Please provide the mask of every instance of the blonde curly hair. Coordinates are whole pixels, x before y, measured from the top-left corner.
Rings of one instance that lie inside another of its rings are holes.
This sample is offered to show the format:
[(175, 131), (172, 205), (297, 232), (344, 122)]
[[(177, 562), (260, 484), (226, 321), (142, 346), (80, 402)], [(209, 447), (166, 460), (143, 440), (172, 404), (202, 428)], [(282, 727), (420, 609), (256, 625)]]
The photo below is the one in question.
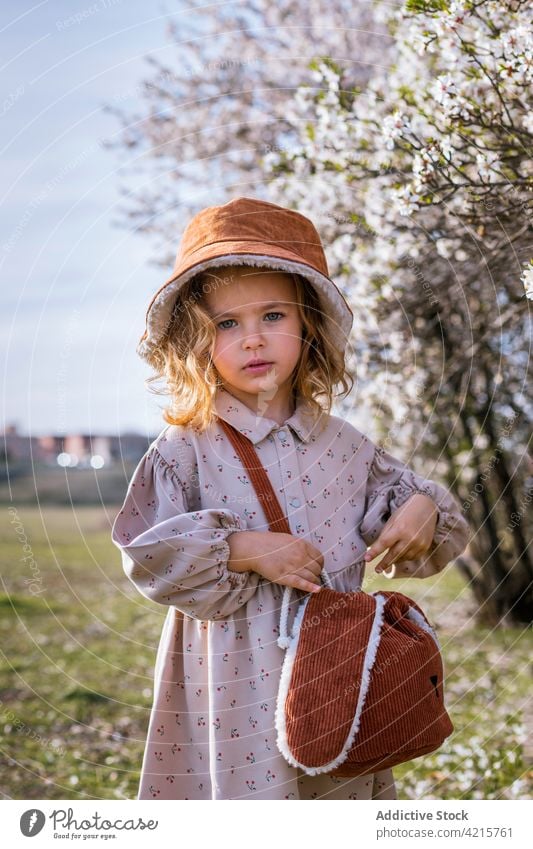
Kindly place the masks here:
[[(197, 275), (187, 282), (179, 293), (163, 338), (151, 355), (150, 361), (155, 373), (145, 380), (149, 390), (155, 394), (169, 396), (170, 402), (163, 412), (163, 419), (169, 424), (197, 427), (201, 432), (212, 424), (216, 415), (214, 400), (217, 389), (222, 383), (212, 359), (216, 330), (203, 298), (204, 292), (209, 291), (218, 268), (212, 268)], [(342, 389), (335, 396), (345, 397), (353, 388), (353, 379), (346, 368), (344, 355), (330, 341), (326, 332), (319, 298), (313, 286), (302, 275), (290, 273), (296, 287), (296, 301), (302, 326), (302, 349), (292, 380), (293, 398), (300, 397), (309, 403), (313, 419), (317, 420), (322, 412), (330, 413), (334, 397), (333, 390), (338, 383)], [(156, 385), (159, 380), (165, 380), (163, 388)]]

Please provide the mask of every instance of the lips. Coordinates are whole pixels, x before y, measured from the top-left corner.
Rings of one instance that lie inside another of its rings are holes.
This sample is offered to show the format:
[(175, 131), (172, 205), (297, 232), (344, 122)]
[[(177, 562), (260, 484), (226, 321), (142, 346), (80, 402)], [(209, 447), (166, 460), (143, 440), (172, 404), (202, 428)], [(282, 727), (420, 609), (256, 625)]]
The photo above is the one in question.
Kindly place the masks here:
[(254, 360), (246, 364), (245, 369), (248, 368), (252, 368), (262, 366), (271, 365), (273, 364), (267, 361), (258, 360)]

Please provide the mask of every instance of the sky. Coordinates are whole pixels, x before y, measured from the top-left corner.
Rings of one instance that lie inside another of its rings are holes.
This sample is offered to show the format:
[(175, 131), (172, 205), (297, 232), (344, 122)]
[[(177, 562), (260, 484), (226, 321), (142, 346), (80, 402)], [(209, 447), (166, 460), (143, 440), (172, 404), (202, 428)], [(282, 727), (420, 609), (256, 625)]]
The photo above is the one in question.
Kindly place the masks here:
[(117, 225), (124, 202), (119, 192), (128, 154), (104, 148), (102, 140), (119, 138), (121, 130), (118, 118), (104, 111), (105, 104), (119, 104), (130, 113), (135, 106), (141, 81), (150, 75), (146, 54), (176, 64), (176, 49), (165, 32), (168, 19), (187, 24), (178, 0), (164, 4), (127, 0), (92, 0), (31, 3), (9, 0), (1, 5), (0, 40), (3, 69), (0, 101), (1, 133), (0, 342), (2, 349), (2, 426), (14, 425), (24, 434), (74, 433), (113, 434), (131, 431), (156, 435), (164, 425), (161, 415), (164, 399), (149, 392), (144, 383), (151, 371), (134, 350), (144, 328), (145, 307), (169, 274), (153, 265), (154, 244), (144, 236)]

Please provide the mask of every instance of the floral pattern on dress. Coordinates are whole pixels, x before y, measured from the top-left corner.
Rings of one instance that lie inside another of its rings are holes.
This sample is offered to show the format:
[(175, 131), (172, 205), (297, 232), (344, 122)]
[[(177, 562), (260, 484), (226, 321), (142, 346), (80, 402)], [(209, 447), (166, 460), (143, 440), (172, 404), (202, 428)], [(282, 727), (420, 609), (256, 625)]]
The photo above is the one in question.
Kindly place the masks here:
[[(240, 461), (220, 425), (216, 423), (201, 434), (198, 429), (167, 426), (151, 444), (132, 475), (122, 507), (113, 524), (112, 539), (121, 552), (124, 572), (144, 597), (163, 606), (167, 612), (155, 661), (153, 697), (137, 799), (392, 799), (397, 797), (391, 769), (347, 780), (322, 774), (311, 778), (287, 763), (277, 748), (274, 714), (284, 652), (277, 644), (283, 587), (253, 572), (235, 572), (228, 568), (230, 534), (244, 530), (268, 531), (268, 523)], [(293, 414), (282, 424), (256, 414), (221, 387), (215, 398), (217, 414), (250, 437), (279, 498), (293, 534), (309, 540), (322, 551), (331, 586), (340, 591), (360, 590), (364, 577), (366, 547), (375, 540), (391, 513), (416, 492), (426, 492), (439, 507), (433, 547), (421, 560), (399, 564), (389, 577), (427, 577), (440, 571), (466, 547), (469, 529), (456, 501), (443, 486), (419, 476), (343, 419), (324, 415), (314, 424), (304, 401), (299, 398)], [(289, 628), (303, 592), (294, 590), (289, 613)]]

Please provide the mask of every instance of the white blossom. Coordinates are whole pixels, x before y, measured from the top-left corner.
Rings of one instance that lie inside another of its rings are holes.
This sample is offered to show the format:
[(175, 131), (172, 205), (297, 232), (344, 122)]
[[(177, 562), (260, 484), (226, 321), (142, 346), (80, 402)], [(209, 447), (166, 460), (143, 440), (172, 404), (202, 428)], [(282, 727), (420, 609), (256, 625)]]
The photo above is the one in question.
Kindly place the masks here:
[(522, 121), (522, 125), (527, 132), (533, 134), (533, 109), (523, 117)]
[(413, 191), (410, 185), (406, 185), (399, 189), (393, 191), (392, 195), (395, 206), (401, 216), (407, 216), (418, 209), (418, 200), (420, 199), (420, 195)]
[(457, 87), (453, 77), (449, 74), (445, 74), (438, 76), (430, 89), (433, 96), (439, 103), (446, 104), (450, 98), (455, 97), (457, 93)]
[(311, 73), (312, 78), (321, 83), (326, 82), (330, 90), (335, 91), (339, 91), (339, 74), (325, 62), (319, 62), (316, 69), (314, 69)]
[(454, 240), (445, 238), (438, 238), (435, 243), (437, 252), (441, 257), (445, 258), (449, 258), (452, 254), (454, 247)]
[(443, 156), (446, 160), (451, 161), (453, 152), (453, 148), (452, 146), (450, 137), (443, 137), (439, 142), (440, 150)]
[(423, 190), (424, 185), (435, 171), (435, 163), (433, 155), (436, 152), (428, 147), (424, 147), (414, 156), (412, 168), (414, 176), (414, 186), (419, 191)]
[(440, 15), (435, 21), (435, 28), (438, 33), (442, 35), (448, 31), (454, 31), (460, 29), (468, 15), (470, 15), (470, 11), (466, 5), (462, 3), (453, 1), (455, 2), (450, 3), (449, 10)]
[(382, 128), (383, 126), (382, 133), (383, 137), (386, 141), (386, 145), (387, 149), (394, 149), (394, 140), (403, 136), (407, 133), (411, 131), (411, 126), (408, 117), (396, 111), (392, 115), (388, 115), (384, 118)]
[(479, 152), (476, 157), (476, 163), (479, 176), (490, 181), (496, 179), (498, 175), (495, 174), (495, 169), (501, 167), (501, 163), (497, 157), (495, 156), (489, 158), (485, 153)]
[(520, 279), (523, 284), (525, 289), (526, 297), (533, 300), (533, 261), (532, 259), (523, 272)]
[(503, 51), (508, 55), (520, 56), (524, 54), (530, 54), (533, 49), (533, 37), (531, 28), (524, 25), (520, 25), (502, 33), (501, 40)]

